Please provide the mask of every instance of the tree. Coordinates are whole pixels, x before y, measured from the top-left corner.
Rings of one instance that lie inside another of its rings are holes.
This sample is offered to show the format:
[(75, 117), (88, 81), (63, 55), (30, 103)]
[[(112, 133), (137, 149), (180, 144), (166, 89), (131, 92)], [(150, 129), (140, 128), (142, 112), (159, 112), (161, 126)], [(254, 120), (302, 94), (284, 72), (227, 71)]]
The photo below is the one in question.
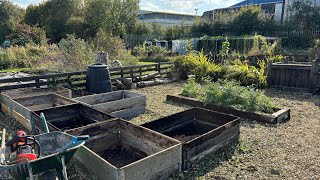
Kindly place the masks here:
[(68, 20), (71, 25), (71, 22), (76, 22), (69, 19), (77, 16), (81, 17), (81, 11), (84, 5), (84, 0), (50, 0), (45, 2), (41, 3), (37, 6), (29, 6), (26, 11), (25, 22), (30, 25), (37, 25), (45, 29), (48, 37), (54, 38), (58, 40), (66, 36), (66, 32), (71, 33), (68, 25)]
[(101, 29), (106, 32), (110, 33), (114, 36), (118, 36), (123, 37), (127, 32), (129, 33), (134, 32), (137, 20), (137, 15), (139, 8), (139, 0), (93, 0), (88, 3), (85, 14), (85, 21), (88, 26), (90, 30), (89, 35), (93, 36), (97, 33), (99, 29)]
[(289, 23), (295, 26), (295, 27), (302, 28), (306, 30), (310, 30), (312, 28), (320, 28), (320, 6), (313, 4), (313, 2), (309, 0), (301, 1), (297, 1), (297, 0), (293, 2), (293, 4), (289, 7), (289, 11), (292, 11), (293, 13), (292, 17), (290, 17)]
[(10, 1), (4, 0), (5, 1), (0, 1), (0, 42), (4, 41), (8, 35), (9, 35), (13, 32), (16, 25), (20, 23), (22, 19), (24, 14), (24, 10), (21, 8), (11, 3)]
[(240, 14), (236, 17), (233, 20), (230, 25), (231, 31), (233, 31), (235, 35), (245, 35), (250, 34), (261, 29), (261, 22), (259, 18), (259, 10), (261, 9), (255, 8), (256, 9), (250, 8), (244, 8), (240, 10)]

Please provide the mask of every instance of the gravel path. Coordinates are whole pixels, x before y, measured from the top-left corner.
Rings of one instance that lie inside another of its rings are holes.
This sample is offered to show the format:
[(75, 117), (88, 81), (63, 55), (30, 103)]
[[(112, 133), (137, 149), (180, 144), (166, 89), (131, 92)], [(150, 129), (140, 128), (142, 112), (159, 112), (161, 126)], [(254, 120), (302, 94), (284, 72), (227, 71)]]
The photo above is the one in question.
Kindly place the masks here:
[[(219, 153), (209, 155), (202, 161), (197, 164), (188, 172), (181, 174), (173, 179), (316, 179), (320, 179), (320, 96), (313, 96), (309, 94), (281, 91), (272, 89), (265, 92), (275, 103), (281, 107), (287, 107), (292, 109), (292, 117), (290, 121), (279, 126), (262, 124), (245, 120), (241, 121), (241, 132), (239, 144), (225, 149)], [(167, 94), (176, 94), (181, 91), (182, 83), (175, 83), (165, 85), (150, 87), (134, 91), (140, 93), (147, 95), (147, 113), (133, 119), (132, 122), (139, 124), (147, 122), (185, 110), (190, 107), (164, 101)], [(22, 128), (15, 121), (8, 117), (0, 114), (0, 130), (4, 127), (8, 128), (10, 134), (15, 132), (16, 128)], [(75, 175), (71, 175), (71, 179), (82, 179)]]

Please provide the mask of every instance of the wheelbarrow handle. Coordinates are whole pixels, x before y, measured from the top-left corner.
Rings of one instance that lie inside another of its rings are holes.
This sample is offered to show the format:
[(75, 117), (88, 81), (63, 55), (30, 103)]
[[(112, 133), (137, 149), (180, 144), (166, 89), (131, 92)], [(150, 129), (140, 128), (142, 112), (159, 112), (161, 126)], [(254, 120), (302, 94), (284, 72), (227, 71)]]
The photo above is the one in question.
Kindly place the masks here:
[(89, 139), (89, 135), (86, 135), (82, 136), (77, 136), (77, 141), (85, 141)]
[(70, 148), (74, 147), (84, 142), (89, 139), (89, 136), (87, 135), (83, 136), (78, 136), (78, 137), (76, 136), (72, 138), (70, 142), (65, 145), (60, 151), (61, 153), (64, 152)]

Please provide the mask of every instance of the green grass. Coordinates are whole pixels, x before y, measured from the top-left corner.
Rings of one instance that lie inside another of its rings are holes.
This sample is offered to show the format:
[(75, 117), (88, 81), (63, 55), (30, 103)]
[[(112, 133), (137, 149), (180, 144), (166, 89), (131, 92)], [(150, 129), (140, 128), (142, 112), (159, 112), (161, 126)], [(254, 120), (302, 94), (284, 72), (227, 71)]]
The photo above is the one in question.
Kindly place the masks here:
[(19, 72), (32, 71), (32, 68), (10, 68), (12, 69), (0, 70), (0, 73), (5, 73), (10, 72), (14, 73)]
[(155, 64), (155, 62), (139, 62), (138, 65), (142, 65)]

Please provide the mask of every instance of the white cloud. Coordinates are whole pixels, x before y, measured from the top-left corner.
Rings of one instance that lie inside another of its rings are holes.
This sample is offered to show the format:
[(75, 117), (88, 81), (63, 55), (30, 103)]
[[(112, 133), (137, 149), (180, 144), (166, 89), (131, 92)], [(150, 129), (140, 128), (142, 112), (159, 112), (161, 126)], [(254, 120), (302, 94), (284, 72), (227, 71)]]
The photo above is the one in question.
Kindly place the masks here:
[(158, 10), (170, 12), (177, 12), (191, 14), (195, 14), (195, 10), (197, 7), (198, 11), (198, 14), (201, 15), (204, 11), (213, 10), (213, 9), (227, 7), (237, 3), (241, 1), (242, 0), (142, 0), (140, 4), (141, 9), (158, 11)]

